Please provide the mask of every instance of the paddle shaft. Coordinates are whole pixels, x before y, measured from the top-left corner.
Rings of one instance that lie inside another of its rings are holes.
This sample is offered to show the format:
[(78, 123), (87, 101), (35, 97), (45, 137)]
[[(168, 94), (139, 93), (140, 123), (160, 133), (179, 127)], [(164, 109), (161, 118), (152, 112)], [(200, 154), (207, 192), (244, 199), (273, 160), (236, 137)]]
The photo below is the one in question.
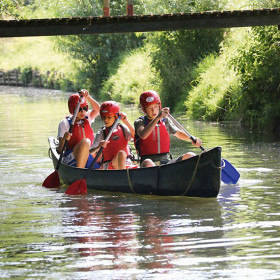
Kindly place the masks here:
[[(81, 95), (77, 105), (75, 109), (74, 114), (71, 121), (70, 127), (68, 132), (71, 133), (73, 129), (77, 115), (79, 111), (80, 106), (82, 98), (84, 97)], [(60, 156), (56, 167), (55, 170), (58, 170), (60, 166), (64, 152), (66, 149), (68, 142), (68, 140), (65, 140)]]
[[(168, 117), (169, 118), (170, 118), (175, 125), (180, 129), (186, 133), (189, 138), (190, 138), (193, 143), (196, 143), (196, 139), (180, 124), (170, 113)], [(205, 151), (205, 148), (202, 146), (200, 146), (200, 149), (203, 151)]]
[[(101, 154), (104, 148), (105, 147), (100, 147), (99, 151), (98, 152), (90, 166), (87, 170), (83, 178), (84, 180), (87, 177), (88, 173), (89, 173), (96, 162)], [(108, 141), (110, 139), (111, 135), (113, 132), (118, 123), (120, 116), (119, 116), (115, 121), (110, 130), (108, 134), (105, 139), (105, 141)]]

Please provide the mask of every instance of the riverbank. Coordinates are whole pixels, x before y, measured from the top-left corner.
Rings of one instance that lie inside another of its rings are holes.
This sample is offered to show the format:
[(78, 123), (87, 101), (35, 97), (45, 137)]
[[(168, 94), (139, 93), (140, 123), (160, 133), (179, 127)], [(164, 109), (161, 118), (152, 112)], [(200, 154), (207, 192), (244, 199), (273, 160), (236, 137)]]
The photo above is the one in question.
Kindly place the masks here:
[(10, 94), (20, 95), (27, 96), (32, 96), (37, 97), (41, 95), (42, 96), (46, 96), (50, 95), (54, 96), (63, 95), (69, 95), (74, 92), (67, 92), (59, 90), (42, 88), (31, 87), (15, 86), (0, 85), (0, 94), (6, 94), (7, 92)]
[(56, 44), (53, 38), (45, 37), (28, 38), (0, 38), (0, 85), (23, 86), (32, 86), (56, 89), (60, 89), (66, 91), (71, 91), (75, 88), (77, 81), (75, 77), (77, 70), (75, 66), (75, 61), (66, 53), (56, 51)]
[(52, 89), (69, 90), (73, 90), (74, 84), (68, 79), (67, 79), (63, 73), (54, 71), (47, 71), (43, 73), (37, 70), (34, 70), (29, 67), (22, 70), (18, 69), (7, 71), (0, 70), (0, 85), (14, 86), (35, 87)]

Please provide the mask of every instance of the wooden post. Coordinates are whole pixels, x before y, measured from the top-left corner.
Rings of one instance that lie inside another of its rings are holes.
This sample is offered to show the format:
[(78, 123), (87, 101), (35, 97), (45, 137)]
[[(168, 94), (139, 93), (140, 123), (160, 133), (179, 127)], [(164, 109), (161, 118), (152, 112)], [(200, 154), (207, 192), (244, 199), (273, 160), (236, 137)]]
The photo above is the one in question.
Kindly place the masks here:
[(40, 87), (42, 87), (42, 80), (41, 73), (38, 72), (39, 86)]
[(10, 71), (7, 71), (8, 85), (10, 85)]
[(4, 71), (2, 72), (1, 70), (1, 84), (4, 84)]
[(105, 17), (109, 17), (110, 15), (110, 10), (109, 3), (110, 5), (110, 0), (103, 0), (103, 16)]
[(16, 82), (16, 86), (18, 86), (18, 71), (19, 70), (15, 69), (15, 76)]
[(127, 0), (127, 15), (129, 16), (133, 16), (133, 0)]

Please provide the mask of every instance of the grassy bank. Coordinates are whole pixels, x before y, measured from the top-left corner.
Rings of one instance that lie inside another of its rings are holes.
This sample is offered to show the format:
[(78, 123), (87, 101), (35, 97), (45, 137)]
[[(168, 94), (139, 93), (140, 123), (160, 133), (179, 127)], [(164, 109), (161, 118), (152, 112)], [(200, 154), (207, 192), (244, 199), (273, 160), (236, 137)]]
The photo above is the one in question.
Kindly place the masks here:
[(0, 69), (6, 71), (17, 69), (24, 73), (28, 72), (31, 70), (36, 70), (43, 75), (49, 72), (49, 79), (54, 79), (54, 87), (65, 90), (70, 90), (74, 88), (77, 83), (76, 78), (78, 70), (75, 67), (75, 61), (65, 53), (57, 52), (55, 48), (55, 43), (52, 37), (29, 37), (25, 38), (8, 38), (0, 39)]
[(280, 79), (279, 68), (280, 57), (279, 46), (280, 35), (276, 27), (258, 27), (238, 29), (232, 29), (225, 33), (225, 37), (221, 46), (219, 55), (206, 57), (200, 65), (201, 70), (199, 76), (193, 89), (186, 98), (185, 104), (190, 115), (196, 119), (215, 120), (238, 120), (243, 124), (250, 127), (274, 132), (280, 135), (280, 127), (279, 123), (280, 115), (280, 103), (279, 99), (280, 91), (279, 83)]
[(139, 100), (139, 94), (147, 89), (151, 89), (158, 90), (159, 86), (159, 78), (156, 73), (154, 69), (151, 65), (152, 60), (148, 53), (150, 53), (148, 44), (144, 48), (140, 48), (133, 52), (125, 54), (122, 59), (117, 68), (112, 65), (110, 72), (110, 77), (104, 82), (103, 87), (101, 91), (100, 97), (103, 99), (112, 99), (123, 103), (130, 104), (138, 104)]

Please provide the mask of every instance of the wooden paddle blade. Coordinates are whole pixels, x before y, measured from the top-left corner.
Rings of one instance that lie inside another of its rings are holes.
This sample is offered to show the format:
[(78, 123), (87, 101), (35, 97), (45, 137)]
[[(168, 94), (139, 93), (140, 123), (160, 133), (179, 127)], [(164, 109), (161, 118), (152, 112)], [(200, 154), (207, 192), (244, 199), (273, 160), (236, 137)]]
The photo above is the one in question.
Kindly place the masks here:
[(59, 175), (57, 170), (54, 171), (54, 172), (47, 177), (44, 181), (42, 185), (43, 186), (47, 188), (59, 188), (60, 186), (60, 182)]
[(86, 179), (79, 179), (70, 185), (66, 191), (65, 194), (72, 195), (87, 194), (87, 186)]
[(240, 175), (239, 173), (227, 160), (223, 159), (225, 165), (223, 169), (222, 168), (221, 179), (225, 184), (236, 184), (238, 181), (240, 177)]

